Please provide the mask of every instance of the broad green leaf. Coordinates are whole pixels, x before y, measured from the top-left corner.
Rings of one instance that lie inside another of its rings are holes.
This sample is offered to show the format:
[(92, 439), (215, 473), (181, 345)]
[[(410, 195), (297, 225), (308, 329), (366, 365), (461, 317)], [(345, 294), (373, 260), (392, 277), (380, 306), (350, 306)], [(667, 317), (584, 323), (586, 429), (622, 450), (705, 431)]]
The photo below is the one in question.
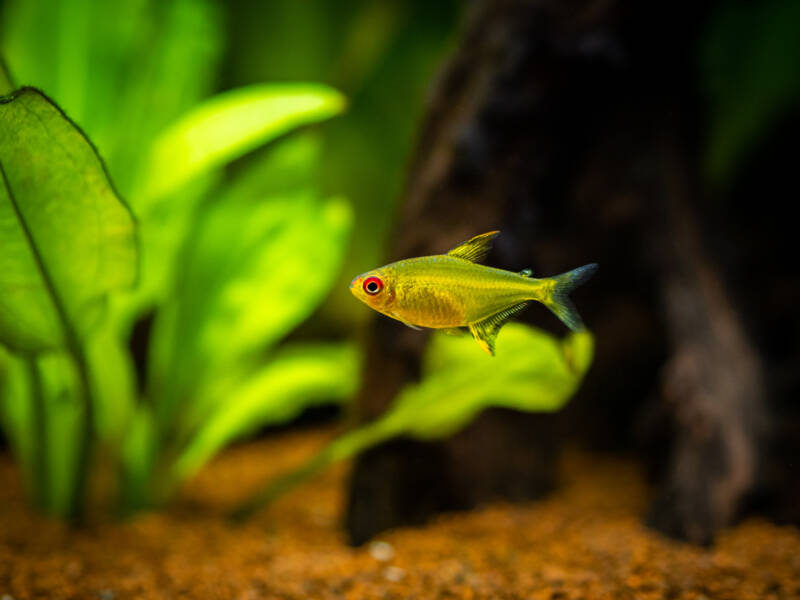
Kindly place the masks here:
[(147, 172), (145, 198), (157, 198), (175, 190), (203, 172), (216, 168), (299, 126), (324, 120), (341, 112), (346, 105), (342, 95), (331, 88), (319, 84), (301, 83), (255, 85), (220, 94), (197, 107), (166, 130), (155, 142), (150, 155)]
[(496, 357), (492, 357), (475, 349), (476, 344), (470, 336), (456, 337), (440, 335), (435, 336), (426, 355), (423, 380), (401, 392), (391, 410), (382, 418), (393, 428), (401, 428), (406, 434), (425, 439), (452, 435), (473, 419), (479, 412), (490, 406), (499, 406), (532, 412), (553, 412), (561, 409), (577, 388), (592, 360), (593, 344), (591, 335), (587, 332), (571, 334), (561, 341), (541, 331), (514, 322), (503, 328), (499, 337)]
[(228, 184), (221, 199), (223, 202), (238, 198), (247, 198), (258, 200), (287, 194), (314, 187), (323, 156), (321, 134), (315, 130), (306, 130), (277, 140), (250, 161), (247, 167), (239, 172)]
[(49, 100), (36, 90), (25, 88), (0, 102), (0, 341), (16, 350), (34, 352), (63, 345), (67, 335), (85, 335), (101, 316), (108, 292), (133, 284), (136, 274), (136, 248), (134, 222), (128, 209), (115, 194), (102, 163), (88, 140)]
[(112, 319), (120, 336), (125, 339), (129, 336), (134, 323), (144, 315), (155, 309), (166, 300), (172, 289), (176, 256), (191, 229), (195, 212), (205, 193), (212, 188), (216, 177), (201, 177), (185, 188), (178, 194), (170, 195), (166, 200), (154, 206), (144, 215), (137, 219), (137, 236), (140, 242), (140, 271), (137, 286), (119, 295), (112, 307)]
[[(166, 201), (157, 203), (139, 222), (139, 235), (142, 245), (142, 271), (138, 287), (125, 296), (120, 310), (125, 314), (122, 318), (124, 323), (131, 323), (133, 319), (164, 300), (169, 293), (176, 252), (192, 226), (192, 218), (202, 195), (211, 186), (211, 180), (218, 179), (209, 174), (182, 188), (181, 193), (172, 195)], [(230, 198), (246, 198), (258, 199), (307, 187), (314, 176), (313, 172), (320, 158), (320, 141), (318, 136), (305, 133), (300, 135), (293, 135), (279, 141), (268, 149), (266, 155), (256, 160), (229, 184), (220, 190), (220, 197), (215, 197), (214, 201), (226, 202)], [(127, 335), (127, 328), (123, 327), (123, 333)]]
[(322, 403), (342, 402), (354, 393), (358, 379), (358, 356), (353, 346), (335, 345), (286, 347), (258, 372), (241, 380), (217, 399), (212, 414), (204, 416), (198, 430), (174, 466), (175, 479), (182, 480), (191, 476), (210, 458), (229, 442), (265, 426), (289, 421), (311, 405)]
[[(104, 132), (111, 148), (108, 159), (113, 177), (119, 172), (119, 186), (129, 195), (135, 214), (144, 218), (145, 209), (143, 183), (148, 158), (147, 150), (164, 129), (214, 91), (217, 81), (218, 66), (224, 49), (225, 25), (224, 5), (213, 0), (149, 0), (145, 22), (135, 32), (136, 45), (129, 48), (120, 56), (122, 65), (118, 105), (112, 100), (107, 103), (110, 118)], [(113, 11), (114, 4), (103, 0), (93, 0)], [(137, 3), (143, 0), (126, 0)], [(101, 48), (108, 42), (104, 39)]]
[(158, 133), (210, 93), (217, 77), (216, 68), (222, 48), (223, 27), (222, 8), (212, 0), (77, 0), (8, 0), (0, 22), (0, 44), (17, 79), (44, 88), (87, 133), (104, 158), (115, 183), (137, 213), (142, 250), (140, 284), (126, 296), (127, 301), (118, 303), (112, 318), (121, 334), (128, 334), (135, 320), (162, 298), (175, 251), (185, 237), (198, 198), (209, 190), (208, 178), (199, 178), (190, 189), (166, 198), (163, 205), (145, 215), (140, 197), (141, 173), (146, 151)]
[[(172, 276), (176, 252), (192, 225), (192, 217), (202, 196), (220, 179), (218, 171), (205, 171), (174, 191), (158, 198), (139, 198), (134, 204), (140, 219), (140, 235), (142, 242), (142, 274), (139, 286), (128, 296), (121, 316), (123, 332), (134, 319), (156, 303), (164, 299), (168, 292), (168, 283)], [(314, 161), (318, 159), (318, 140), (311, 144), (304, 142), (298, 145), (297, 151), (278, 153), (286, 155), (282, 165), (264, 165), (260, 160), (257, 166), (264, 167), (263, 173), (253, 167), (243, 176), (234, 181), (233, 188), (224, 192), (224, 196), (240, 195), (237, 190), (246, 189), (251, 196), (256, 189), (263, 190), (261, 197), (268, 191), (273, 192), (278, 187), (286, 188), (287, 174), (291, 174), (290, 179), (305, 187), (311, 179), (308, 175), (303, 180), (297, 175), (307, 173)], [(259, 143), (270, 141), (270, 137), (264, 137)], [(272, 157), (265, 162), (276, 162)], [(308, 136), (298, 136), (302, 139)]]
[(349, 207), (338, 199), (323, 201), (305, 187), (319, 151), (316, 137), (303, 136), (285, 139), (236, 179), (226, 194), (205, 206), (179, 259), (173, 299), (160, 311), (153, 330), (148, 391), (155, 403), (172, 406), (191, 395), (194, 403), (203, 401), (194, 390), (203, 391), (216, 376), (244, 366), (251, 354), (274, 343), (310, 315), (328, 289), (338, 269), (345, 248), (350, 222)]
[(495, 357), (490, 357), (481, 351), (470, 336), (458, 337), (435, 335), (426, 353), (422, 380), (403, 389), (387, 413), (376, 420), (345, 434), (331, 443), (305, 465), (272, 482), (237, 511), (236, 516), (244, 517), (331, 463), (348, 458), (386, 440), (403, 435), (421, 439), (433, 439), (452, 435), (465, 426), (483, 410), (491, 406), (500, 406), (531, 412), (552, 412), (561, 409), (577, 389), (591, 363), (593, 354), (593, 338), (589, 332), (572, 333), (561, 341), (541, 331), (516, 323), (509, 323), (499, 333)]
[(800, 36), (797, 31), (800, 20), (800, 4), (795, 0), (767, 0), (755, 3), (723, 3), (714, 13), (701, 48), (702, 70), (709, 103), (710, 129), (707, 152), (707, 167), (710, 177), (717, 181), (723, 181), (734, 173), (737, 165), (768, 131), (777, 124), (782, 113), (800, 102), (800, 73), (797, 66), (797, 58), (800, 54)]
[(10, 75), (8, 71), (5, 63), (0, 56), (0, 96), (11, 94), (15, 89)]
[(309, 316), (327, 292), (344, 252), (350, 220), (349, 207), (340, 198), (322, 202), (309, 192), (298, 193), (255, 203), (249, 199), (235, 199), (212, 206), (197, 227), (180, 267), (175, 300), (160, 313), (154, 330), (153, 349), (155, 389), (166, 408), (183, 398), (190, 397), (220, 374), (247, 361), (253, 353), (276, 342)]
[[(209, 289), (209, 309), (197, 333), (198, 350), (205, 355), (228, 351), (233, 358), (273, 344), (308, 317), (327, 292), (338, 270), (347, 239), (351, 218), (349, 207), (341, 197), (320, 201), (312, 194), (302, 193), (264, 202), (257, 206), (245, 202), (220, 206), (197, 239), (203, 246), (198, 246), (197, 262), (187, 265), (190, 276), (196, 274), (199, 278), (188, 286), (198, 291), (206, 285), (218, 282), (223, 285)], [(214, 277), (214, 266), (228, 267), (219, 277)]]
[(6, 0), (0, 22), (0, 47), (16, 80), (45, 90), (86, 132), (100, 150), (119, 189), (135, 204), (137, 198), (132, 189), (145, 149), (157, 133), (209, 92), (215, 81), (218, 58), (221, 53), (223, 20), (217, 3), (207, 0)]

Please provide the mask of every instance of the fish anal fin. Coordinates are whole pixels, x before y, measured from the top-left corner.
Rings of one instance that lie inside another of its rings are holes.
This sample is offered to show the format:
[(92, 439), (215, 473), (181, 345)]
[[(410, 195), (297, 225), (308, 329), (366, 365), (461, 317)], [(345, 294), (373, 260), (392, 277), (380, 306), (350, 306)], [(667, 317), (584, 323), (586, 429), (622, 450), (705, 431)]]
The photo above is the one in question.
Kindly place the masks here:
[(495, 341), (499, 328), (494, 328), (485, 321), (483, 321), (469, 325), (469, 330), (480, 347), (488, 354), (492, 356), (495, 354), (494, 349)]
[(506, 322), (512, 317), (526, 308), (530, 304), (530, 300), (519, 304), (513, 305), (487, 318), (469, 325), (469, 330), (482, 349), (494, 357), (494, 351), (495, 341), (499, 331)]
[(500, 231), (492, 231), (474, 237), (449, 251), (448, 256), (460, 258), (473, 262), (479, 262), (486, 256), (491, 248), (492, 240), (499, 235)]

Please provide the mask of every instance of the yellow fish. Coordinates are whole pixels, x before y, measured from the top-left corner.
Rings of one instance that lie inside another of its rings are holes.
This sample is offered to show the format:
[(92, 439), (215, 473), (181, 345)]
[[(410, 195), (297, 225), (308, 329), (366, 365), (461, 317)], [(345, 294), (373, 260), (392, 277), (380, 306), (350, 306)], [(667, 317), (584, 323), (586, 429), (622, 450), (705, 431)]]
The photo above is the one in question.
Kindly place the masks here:
[(488, 252), (499, 231), (493, 231), (475, 237), (451, 250), (446, 254), (407, 259), (392, 263), (357, 276), (351, 281), (350, 289), (354, 296), (375, 310), (416, 329), (423, 327), (444, 330), (448, 333), (460, 333), (460, 328), (467, 327), (482, 349), (494, 356), (494, 344), (499, 330), (509, 318), (521, 311), (532, 301), (542, 302), (573, 331), (583, 330), (583, 322), (567, 295), (575, 288), (590, 278), (599, 265), (592, 263), (551, 278), (532, 278), (530, 269), (517, 273), (477, 264)]

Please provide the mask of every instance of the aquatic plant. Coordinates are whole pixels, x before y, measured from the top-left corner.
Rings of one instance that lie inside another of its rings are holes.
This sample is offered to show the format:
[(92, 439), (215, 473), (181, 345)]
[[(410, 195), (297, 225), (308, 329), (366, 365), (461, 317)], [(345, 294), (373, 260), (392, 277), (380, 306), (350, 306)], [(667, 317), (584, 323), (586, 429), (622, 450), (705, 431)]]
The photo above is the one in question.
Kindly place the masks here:
[(517, 323), (510, 323), (504, 327), (499, 337), (495, 358), (477, 349), (471, 337), (435, 334), (425, 353), (421, 380), (404, 388), (386, 413), (377, 419), (345, 433), (330, 443), (304, 465), (266, 484), (261, 490), (234, 511), (234, 518), (243, 519), (327, 466), (355, 455), (379, 444), (400, 436), (423, 440), (437, 439), (452, 435), (467, 425), (483, 410), (490, 407), (503, 407), (529, 412), (554, 412), (560, 410), (577, 390), (593, 359), (594, 337), (586, 330), (571, 333), (562, 340), (535, 328)]
[[(266, 424), (288, 420), (310, 403), (345, 400), (356, 384), (357, 354), (347, 344), (278, 343), (319, 305), (337, 273), (347, 242), (351, 218), (348, 204), (342, 198), (325, 198), (313, 183), (320, 145), (313, 131), (282, 138), (294, 129), (328, 119), (344, 110), (343, 96), (327, 86), (303, 83), (254, 85), (207, 98), (221, 45), (214, 5), (200, 0), (179, 0), (168, 4), (88, 2), (64, 12), (75, 19), (52, 19), (53, 2), (7, 2), (3, 47), (13, 78), (3, 72), (0, 111), (0, 263), (0, 418), (36, 503), (49, 513), (80, 519), (86, 506), (88, 473), (105, 471), (118, 480), (122, 505), (129, 508), (160, 502), (226, 443)], [(270, 150), (228, 178), (222, 169), (231, 162), (272, 141)], [(120, 30), (107, 40), (108, 30), (75, 28), (75, 24), (102, 21), (112, 10), (132, 13), (107, 20)], [(49, 52), (48, 44), (64, 41), (65, 53)], [(12, 78), (41, 88), (13, 88)]]
[[(117, 482), (119, 507), (130, 509), (161, 503), (228, 442), (269, 424), (287, 421), (313, 403), (346, 401), (357, 385), (358, 354), (352, 344), (283, 341), (324, 300), (343, 260), (351, 222), (349, 203), (321, 192), (319, 171), (341, 171), (342, 157), (322, 164), (320, 137), (311, 126), (341, 113), (344, 97), (325, 85), (300, 83), (254, 85), (211, 96), (223, 42), (217, 5), (205, 0), (86, 2), (19, 0), (4, 3), (1, 49), (11, 68), (0, 77), (0, 163), (10, 176), (3, 181), (0, 221), (0, 423), (20, 463), (32, 497), (45, 512), (79, 519), (85, 511), (89, 475)], [(316, 468), (394, 436), (437, 437), (451, 434), (491, 404), (530, 410), (556, 410), (569, 397), (589, 362), (590, 337), (584, 333), (561, 342), (534, 330), (510, 328), (499, 344), (517, 351), (489, 369), (463, 340), (434, 340), (422, 382), (407, 389), (387, 416), (339, 439), (311, 466)], [(375, 218), (358, 243), (380, 236), (388, 217)], [(385, 161), (399, 162), (400, 143), (381, 146)], [(383, 179), (361, 189), (383, 191)], [(344, 140), (349, 152), (365, 143)], [(12, 79), (36, 88), (13, 86)], [(401, 47), (392, 56), (407, 56)], [(475, 385), (478, 372), (487, 377)]]

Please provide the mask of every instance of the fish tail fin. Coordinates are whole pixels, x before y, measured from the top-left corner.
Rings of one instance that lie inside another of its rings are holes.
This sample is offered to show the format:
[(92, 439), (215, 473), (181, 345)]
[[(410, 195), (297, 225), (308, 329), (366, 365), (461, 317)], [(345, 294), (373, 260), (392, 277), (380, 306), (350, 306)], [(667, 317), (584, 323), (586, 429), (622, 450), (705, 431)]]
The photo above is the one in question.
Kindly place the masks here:
[(598, 269), (598, 263), (591, 263), (551, 278), (554, 283), (550, 289), (549, 294), (542, 302), (548, 308), (568, 327), (574, 331), (579, 331), (585, 328), (581, 318), (569, 296), (573, 290), (591, 278)]

